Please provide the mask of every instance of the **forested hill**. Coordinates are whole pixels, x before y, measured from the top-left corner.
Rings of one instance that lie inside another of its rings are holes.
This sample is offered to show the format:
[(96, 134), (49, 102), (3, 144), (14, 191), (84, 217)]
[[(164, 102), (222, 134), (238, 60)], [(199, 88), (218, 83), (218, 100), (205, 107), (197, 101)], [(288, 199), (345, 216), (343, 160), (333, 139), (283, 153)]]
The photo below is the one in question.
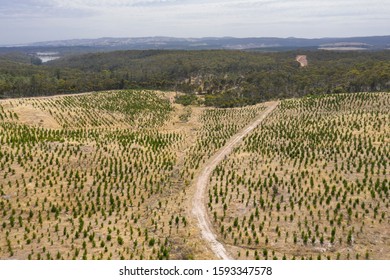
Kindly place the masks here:
[[(0, 97), (32, 96), (127, 88), (145, 88), (169, 90), (177, 90), (205, 95), (206, 104), (224, 107), (244, 105), (275, 98), (293, 97), (305, 95), (340, 92), (385, 91), (390, 90), (390, 51), (366, 52), (339, 52), (317, 51), (267, 53), (229, 50), (180, 51), (147, 50), (149, 51), (121, 51), (106, 53), (97, 53), (66, 57), (43, 65), (36, 66), (15, 55), (0, 56)], [(302, 67), (295, 59), (300, 54), (307, 55), (308, 67)]]
[(267, 49), (276, 51), (280, 51), (284, 49), (293, 50), (301, 48), (313, 48), (315, 49), (325, 47), (358, 47), (365, 50), (377, 50), (390, 48), (390, 36), (376, 36), (337, 38), (318, 38), (314, 39), (290, 37), (288, 38), (266, 37), (250, 37), (244, 38), (224, 37), (186, 38), (181, 38), (157, 36), (157, 37), (121, 38), (110, 37), (91, 39), (78, 39), (54, 41), (38, 42), (21, 46), (15, 46), (13, 47), (33, 50), (38, 48), (47, 51), (47, 47), (60, 52), (65, 51), (69, 48), (74, 50), (75, 46), (80, 51), (84, 52), (87, 48), (91, 52), (99, 50), (109, 51), (120, 50), (147, 50), (151, 49), (180, 50), (199, 50), (222, 49)]

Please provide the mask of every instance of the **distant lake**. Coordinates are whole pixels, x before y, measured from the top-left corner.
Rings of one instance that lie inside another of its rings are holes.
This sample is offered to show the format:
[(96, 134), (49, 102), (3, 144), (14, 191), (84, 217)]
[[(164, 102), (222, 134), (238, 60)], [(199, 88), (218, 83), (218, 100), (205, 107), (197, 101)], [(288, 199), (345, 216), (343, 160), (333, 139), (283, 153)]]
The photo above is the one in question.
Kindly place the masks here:
[(41, 59), (42, 63), (45, 63), (52, 60), (59, 59), (60, 57), (58, 52), (38, 52), (37, 51), (36, 56)]

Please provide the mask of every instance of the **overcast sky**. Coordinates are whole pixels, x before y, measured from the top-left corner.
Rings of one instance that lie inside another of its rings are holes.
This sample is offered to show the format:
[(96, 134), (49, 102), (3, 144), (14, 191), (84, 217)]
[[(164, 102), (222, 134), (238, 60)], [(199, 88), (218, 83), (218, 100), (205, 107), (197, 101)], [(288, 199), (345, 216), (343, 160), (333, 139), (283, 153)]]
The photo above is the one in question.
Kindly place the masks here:
[(109, 37), (133, 37), (156, 36), (191, 37), (225, 36), (244, 37), (302, 37), (306, 38), (366, 36), (377, 35), (390, 35), (390, 0), (384, 0), (211, 0), (65, 0), (0, 0), (0, 45), (65, 39)]

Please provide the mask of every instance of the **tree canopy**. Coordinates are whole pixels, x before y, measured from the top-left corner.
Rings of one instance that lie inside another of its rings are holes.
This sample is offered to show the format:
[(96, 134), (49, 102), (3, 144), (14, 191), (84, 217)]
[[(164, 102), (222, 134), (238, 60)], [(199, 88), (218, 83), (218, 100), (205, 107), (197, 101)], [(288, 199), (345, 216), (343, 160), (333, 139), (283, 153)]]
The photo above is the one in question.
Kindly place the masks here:
[(42, 65), (38, 65), (21, 54), (5, 55), (0, 56), (0, 98), (11, 97), (48, 95), (114, 89), (137, 88), (172, 90), (205, 95), (205, 104), (221, 107), (230, 107), (251, 104), (276, 98), (294, 97), (324, 93), (386, 91), (390, 90), (390, 51), (360, 52), (305, 51), (309, 62), (309, 67), (301, 67), (294, 57), (303, 51), (268, 53), (253, 51), (210, 50), (204, 51), (177, 51), (147, 50), (145, 51), (120, 51), (105, 53), (96, 53), (68, 56)]

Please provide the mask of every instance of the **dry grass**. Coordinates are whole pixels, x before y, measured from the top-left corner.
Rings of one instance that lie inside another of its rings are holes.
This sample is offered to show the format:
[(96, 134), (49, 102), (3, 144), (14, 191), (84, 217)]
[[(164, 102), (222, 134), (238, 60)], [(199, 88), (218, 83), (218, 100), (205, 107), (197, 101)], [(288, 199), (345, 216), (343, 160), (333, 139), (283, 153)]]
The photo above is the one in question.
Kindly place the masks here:
[[(236, 113), (247, 110), (210, 110), (199, 107), (185, 107), (173, 103), (174, 93), (138, 91), (117, 92), (113, 91), (80, 95), (6, 100), (0, 102), (0, 141), (2, 146), (0, 160), (0, 207), (2, 219), (0, 238), (0, 259), (159, 259), (214, 258), (200, 238), (196, 223), (192, 222), (188, 204), (188, 195), (191, 191), (191, 180), (201, 161), (207, 158), (256, 113), (255, 108), (242, 115), (243, 124), (237, 125), (229, 124), (236, 120)], [(220, 123), (224, 124), (216, 134), (210, 133)], [(212, 143), (207, 149), (202, 149), (201, 141)]]
[(245, 142), (226, 160), (218, 166), (214, 173), (209, 192), (209, 207), (210, 215), (215, 217), (214, 225), (223, 241), (228, 244), (231, 252), (235, 257), (247, 259), (263, 258), (348, 259), (390, 259), (389, 235), (390, 231), (389, 202), (389, 189), (390, 97), (388, 93), (376, 94), (366, 94), (362, 93), (285, 101), (256, 131), (246, 138)]
[[(6, 100), (0, 101), (0, 216), (0, 259), (211, 259), (215, 257), (202, 239), (191, 209), (194, 187), (193, 182), (203, 164), (236, 133), (265, 109), (263, 105), (232, 109), (215, 109), (196, 106), (185, 107), (174, 103), (175, 93), (140, 91), (117, 92), (113, 91), (71, 96)], [(327, 258), (369, 258), (389, 258), (388, 174), (389, 138), (389, 93), (344, 95), (286, 101), (216, 169), (210, 187), (210, 217), (215, 218), (215, 229), (236, 258), (294, 258)]]

